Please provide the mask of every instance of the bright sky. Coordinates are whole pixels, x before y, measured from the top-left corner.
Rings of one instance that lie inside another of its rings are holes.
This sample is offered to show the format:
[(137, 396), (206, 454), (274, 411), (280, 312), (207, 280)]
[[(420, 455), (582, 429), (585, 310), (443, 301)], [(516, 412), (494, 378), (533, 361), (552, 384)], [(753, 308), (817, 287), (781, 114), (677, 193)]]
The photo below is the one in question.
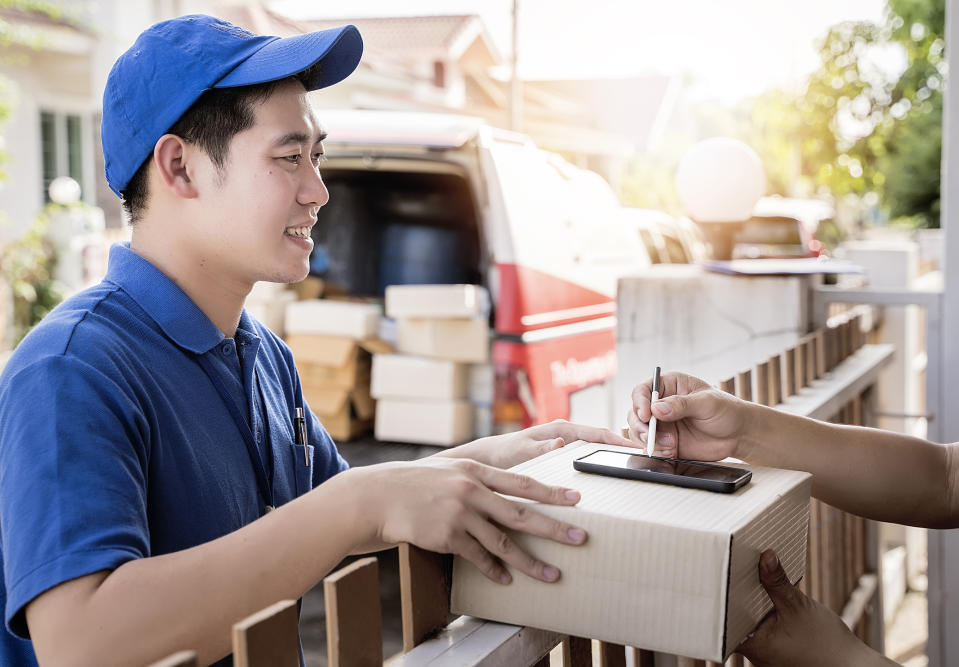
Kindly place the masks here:
[[(520, 0), (520, 76), (543, 78), (571, 78), (658, 73), (691, 73), (702, 86), (701, 94), (728, 102), (794, 81), (811, 72), (819, 64), (814, 44), (830, 26), (845, 20), (881, 21), (885, 4), (883, 0), (671, 0)], [(371, 16), (474, 13), (481, 14), (505, 59), (509, 55), (512, 0), (354, 0), (348, 4), (299, 0), (275, 0), (271, 5), (289, 16), (336, 18)]]

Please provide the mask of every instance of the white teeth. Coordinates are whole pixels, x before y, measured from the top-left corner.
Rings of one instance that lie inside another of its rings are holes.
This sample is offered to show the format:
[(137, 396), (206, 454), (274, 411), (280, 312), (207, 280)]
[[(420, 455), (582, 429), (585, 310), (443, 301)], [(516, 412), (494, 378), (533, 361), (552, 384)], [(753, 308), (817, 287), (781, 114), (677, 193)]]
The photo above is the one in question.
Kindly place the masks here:
[(285, 230), (285, 234), (291, 236), (303, 238), (310, 238), (310, 226), (304, 226), (302, 227), (290, 227)]

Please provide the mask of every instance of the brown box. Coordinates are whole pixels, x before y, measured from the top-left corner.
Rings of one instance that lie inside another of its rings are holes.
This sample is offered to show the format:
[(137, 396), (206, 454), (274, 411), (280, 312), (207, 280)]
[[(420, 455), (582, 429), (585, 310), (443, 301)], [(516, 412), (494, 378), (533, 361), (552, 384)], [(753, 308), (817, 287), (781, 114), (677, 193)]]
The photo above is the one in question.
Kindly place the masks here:
[(511, 533), (523, 550), (561, 569), (560, 581), (548, 584), (514, 571), (512, 583), (505, 586), (489, 581), (472, 563), (456, 557), (453, 570), (451, 610), (457, 613), (720, 663), (722, 663), (773, 606), (759, 582), (757, 565), (762, 549), (775, 548), (791, 583), (801, 579), (805, 567), (811, 476), (803, 472), (752, 467), (752, 481), (734, 493), (724, 494), (574, 471), (573, 460), (601, 448), (637, 454), (635, 449), (576, 442), (511, 468), (543, 482), (578, 489), (583, 497), (576, 507), (536, 504), (535, 509), (546, 515), (584, 528), (589, 535), (585, 545), (574, 547), (525, 534)]
[(362, 383), (351, 389), (346, 389), (303, 384), (303, 393), (307, 403), (312, 411), (319, 419), (334, 440), (348, 440), (369, 431), (373, 425), (374, 402), (369, 393), (369, 382)]
[(313, 385), (333, 388), (350, 389), (365, 381), (368, 387), (372, 353), (390, 353), (392, 349), (389, 344), (377, 339), (357, 340), (348, 337), (328, 336), (317, 334), (289, 334), (285, 340), (292, 353), (303, 385)]

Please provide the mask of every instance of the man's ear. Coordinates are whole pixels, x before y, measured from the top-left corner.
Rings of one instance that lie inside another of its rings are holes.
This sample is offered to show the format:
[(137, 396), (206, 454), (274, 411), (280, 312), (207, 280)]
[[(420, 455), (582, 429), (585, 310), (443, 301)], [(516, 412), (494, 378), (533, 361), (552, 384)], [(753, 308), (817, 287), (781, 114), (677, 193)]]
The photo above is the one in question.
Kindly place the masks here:
[(189, 160), (197, 157), (198, 151), (179, 136), (165, 133), (157, 142), (154, 149), (154, 159), (156, 171), (163, 184), (181, 198), (195, 198), (199, 195), (196, 185), (190, 178)]

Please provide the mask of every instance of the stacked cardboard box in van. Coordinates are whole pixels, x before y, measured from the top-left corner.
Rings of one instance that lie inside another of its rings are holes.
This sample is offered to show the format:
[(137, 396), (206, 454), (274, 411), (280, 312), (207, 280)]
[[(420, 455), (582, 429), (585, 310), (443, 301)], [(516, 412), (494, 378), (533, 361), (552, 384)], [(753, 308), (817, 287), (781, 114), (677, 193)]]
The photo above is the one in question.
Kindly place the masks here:
[(373, 395), (378, 400), (375, 430), (376, 439), (448, 446), (463, 443), (474, 436), (474, 411), (469, 399), (469, 364), (483, 364), (489, 359), (489, 293), (480, 285), (395, 285), (387, 287), (385, 297), (387, 317), (395, 318), (397, 355), (375, 355), (373, 365)]
[(304, 397), (311, 408), (335, 440), (347, 440), (367, 432), (373, 424), (374, 402), (370, 393), (371, 354), (391, 351), (390, 345), (376, 338), (381, 313), (378, 305), (319, 299), (310, 299), (289, 304), (286, 314), (286, 341), (292, 352), (300, 376)]
[(244, 307), (250, 315), (259, 321), (281, 337), (285, 336), (285, 312), (288, 305), (296, 300), (296, 293), (285, 285), (262, 281), (255, 284), (245, 302)]

